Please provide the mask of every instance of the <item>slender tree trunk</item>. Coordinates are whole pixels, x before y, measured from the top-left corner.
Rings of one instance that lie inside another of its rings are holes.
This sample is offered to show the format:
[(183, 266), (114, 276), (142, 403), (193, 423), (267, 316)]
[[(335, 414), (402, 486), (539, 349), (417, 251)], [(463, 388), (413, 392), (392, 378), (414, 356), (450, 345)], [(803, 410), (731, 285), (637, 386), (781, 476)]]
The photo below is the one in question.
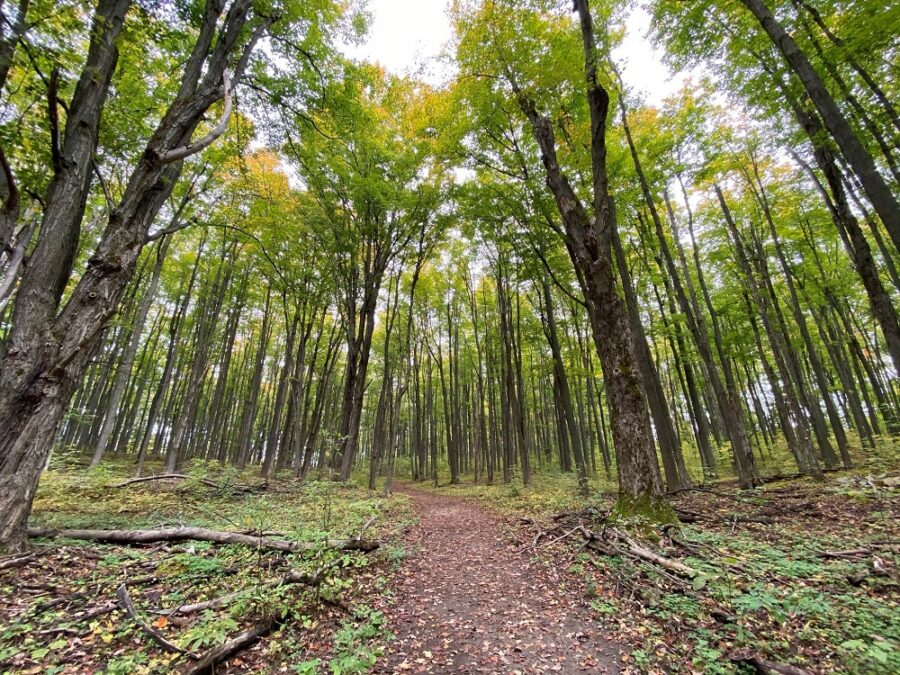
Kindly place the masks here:
[(561, 444), (568, 445), (567, 440), (571, 440), (577, 474), (579, 492), (584, 495), (589, 494), (589, 489), (584, 449), (580, 433), (575, 419), (568, 379), (559, 343), (552, 297), (549, 284), (545, 279), (542, 286), (545, 321), (545, 332), (551, 351), (554, 367), (554, 379), (560, 405), (559, 424)]
[(896, 248), (900, 249), (900, 205), (877, 168), (873, 159), (840, 110), (820, 76), (801, 49), (768, 8), (763, 0), (741, 0), (742, 4), (752, 13), (774, 44), (779, 49), (793, 72), (797, 76), (822, 119), (824, 125), (857, 175), (870, 201), (887, 229)]
[(162, 268), (170, 242), (170, 237), (164, 237), (157, 246), (156, 259), (148, 286), (144, 293), (135, 318), (130, 339), (118, 371), (114, 385), (108, 401), (106, 410), (90, 464), (91, 468), (95, 466), (101, 461), (111, 434), (116, 423), (123, 394), (131, 374), (136, 354), (139, 347), (144, 325), (151, 305), (155, 297)]
[(251, 459), (253, 438), (253, 430), (257, 416), (257, 410), (266, 354), (271, 334), (270, 319), (270, 309), (271, 291), (267, 293), (263, 316), (252, 376), (244, 403), (236, 449), (237, 464), (239, 468), (243, 469)]

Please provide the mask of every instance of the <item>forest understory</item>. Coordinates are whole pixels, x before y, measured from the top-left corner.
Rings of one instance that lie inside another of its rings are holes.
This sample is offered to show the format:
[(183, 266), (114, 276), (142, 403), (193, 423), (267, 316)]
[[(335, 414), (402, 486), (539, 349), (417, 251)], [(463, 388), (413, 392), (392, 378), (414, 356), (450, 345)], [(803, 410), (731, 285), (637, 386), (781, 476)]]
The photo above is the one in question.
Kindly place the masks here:
[(854, 0), (0, 0), (0, 673), (640, 673), (900, 674), (900, 56), (900, 2)]
[[(895, 445), (884, 442), (884, 454), (857, 469), (829, 473), (824, 482), (779, 475), (753, 491), (738, 491), (733, 481), (710, 483), (671, 497), (682, 524), (624, 529), (607, 519), (615, 494), (599, 490), (587, 500), (572, 497), (570, 474), (537, 474), (531, 486), (459, 484), (399, 484), (391, 495), (329, 481), (261, 480), (255, 472), (224, 471), (201, 462), (183, 478), (130, 483), (128, 467), (114, 462), (101, 470), (56, 466), (43, 478), (31, 525), (45, 530), (139, 530), (189, 526), (303, 544), (308, 550), (294, 552), (204, 541), (162, 541), (129, 545), (36, 536), (32, 552), (0, 559), (0, 671), (31, 673), (203, 673), (203, 659), (230, 642), (235, 651), (212, 657), (219, 673), (508, 672), (739, 673), (891, 673), (900, 666), (897, 620), (900, 483)], [(433, 528), (440, 522), (468, 533), (465, 546), (451, 540), (440, 565), (430, 558), (442, 535)], [(375, 551), (339, 550), (335, 545), (361, 535)], [(564, 628), (554, 628), (551, 616), (568, 605)], [(509, 576), (491, 555), (515, 565), (517, 576)], [(129, 615), (120, 595), (124, 586), (136, 612)], [(660, 557), (654, 561), (632, 552), (633, 546)], [(431, 529), (416, 530), (423, 518), (431, 518)], [(308, 577), (294, 584), (284, 581), (292, 574)], [(483, 623), (486, 607), (494, 623)]]

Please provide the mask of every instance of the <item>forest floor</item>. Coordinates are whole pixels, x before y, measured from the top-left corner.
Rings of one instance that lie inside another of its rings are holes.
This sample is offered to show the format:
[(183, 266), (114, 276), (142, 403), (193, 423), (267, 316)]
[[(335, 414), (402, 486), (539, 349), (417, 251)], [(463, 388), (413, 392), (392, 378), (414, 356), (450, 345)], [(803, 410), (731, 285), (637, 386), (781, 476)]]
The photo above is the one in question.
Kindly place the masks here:
[[(202, 541), (172, 541), (127, 545), (62, 538), (33, 538), (33, 553), (25, 560), (0, 557), (0, 673), (122, 673), (194, 673), (209, 651), (254, 629), (267, 628), (217, 667), (215, 673), (362, 673), (370, 670), (390, 637), (382, 613), (368, 601), (386, 593), (387, 575), (403, 558), (399, 533), (414, 522), (408, 499), (400, 495), (387, 498), (354, 485), (323, 481), (298, 482), (290, 477), (265, 484), (249, 472), (222, 471), (217, 465), (194, 464), (185, 480), (163, 480), (118, 486), (131, 476), (132, 466), (111, 464), (89, 472), (76, 466), (48, 472), (42, 478), (30, 524), (44, 528), (127, 529), (190, 526), (245, 533), (304, 547), (295, 552)], [(371, 553), (333, 549), (326, 541), (357, 537), (365, 527), (365, 538), (382, 544)], [(117, 594), (124, 583), (138, 619), (128, 617)], [(293, 573), (306, 574), (301, 583), (278, 583)], [(220, 606), (198, 607), (203, 601), (226, 599)], [(153, 630), (171, 644), (166, 648), (150, 634)]]
[(410, 496), (419, 521), (403, 538), (410, 557), (395, 576), (395, 601), (386, 607), (385, 614), (395, 636), (384, 659), (379, 661), (374, 672), (391, 673), (407, 671), (417, 673), (537, 673), (618, 672), (617, 648), (605, 638), (581, 589), (581, 581), (550, 563), (534, 558), (517, 546), (515, 536), (503, 518), (468, 500), (403, 486), (397, 490)]
[[(575, 576), (605, 638), (620, 646), (619, 665), (623, 672), (658, 673), (825, 673), (884, 674), (900, 672), (900, 472), (881, 466), (829, 473), (823, 483), (805, 479), (774, 480), (753, 491), (738, 491), (732, 481), (724, 481), (671, 496), (682, 525), (660, 528), (639, 543), (675, 566), (670, 568), (634, 555), (621, 537), (620, 528), (606, 521), (614, 495), (598, 493), (587, 503), (571, 496), (571, 487), (555, 476), (539, 476), (531, 487), (446, 485), (437, 489), (438, 494), (477, 500), (506, 517), (521, 560), (533, 559)], [(683, 574), (677, 564), (687, 566), (692, 574)]]
[[(777, 663), (787, 673), (900, 673), (900, 578), (898, 574), (900, 476), (895, 458), (827, 475), (825, 482), (786, 479), (744, 492), (726, 480), (671, 496), (683, 525), (647, 530), (637, 544), (664, 562), (635, 556), (624, 530), (605, 521), (615, 495), (598, 478), (588, 501), (575, 495), (572, 475), (537, 474), (531, 486), (472, 484), (470, 477), (453, 486), (401, 485), (389, 498), (352, 484), (284, 479), (265, 484), (256, 476), (197, 463), (186, 478), (120, 486), (132, 468), (113, 463), (94, 471), (62, 466), (44, 474), (30, 524), (45, 528), (134, 529), (185, 525), (248, 533), (291, 544), (293, 552), (202, 541), (168, 541), (131, 545), (38, 536), (28, 559), (0, 558), (0, 673), (193, 673), (204, 654), (251, 629), (267, 630), (218, 666), (218, 673), (502, 672), (761, 673)], [(382, 543), (372, 552), (337, 550), (326, 542), (360, 536)], [(136, 609), (130, 618), (117, 594), (124, 584)], [(277, 583), (292, 573), (305, 573), (303, 583)], [(196, 608), (199, 603), (224, 598), (220, 605)]]

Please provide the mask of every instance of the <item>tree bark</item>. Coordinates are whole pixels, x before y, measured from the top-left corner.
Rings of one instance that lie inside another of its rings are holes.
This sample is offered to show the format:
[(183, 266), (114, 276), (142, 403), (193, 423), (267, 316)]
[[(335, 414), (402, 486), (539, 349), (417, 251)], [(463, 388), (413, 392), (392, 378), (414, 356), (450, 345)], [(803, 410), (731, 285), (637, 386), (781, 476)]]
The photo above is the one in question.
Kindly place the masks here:
[(627, 316), (616, 291), (611, 259), (612, 206), (608, 189), (605, 136), (609, 97), (597, 81), (595, 45), (592, 21), (586, 0), (576, 0), (585, 55), (585, 67), (591, 123), (594, 217), (590, 218), (558, 163), (554, 133), (549, 119), (538, 113), (532, 101), (512, 82), (519, 104), (529, 121), (540, 149), (548, 186), (552, 192), (564, 224), (574, 263), (583, 276), (586, 287), (586, 297), (606, 382), (616, 451), (620, 490), (617, 511), (623, 515), (641, 512), (652, 519), (669, 519), (672, 510), (665, 503), (645, 399), (634, 351), (634, 340)]

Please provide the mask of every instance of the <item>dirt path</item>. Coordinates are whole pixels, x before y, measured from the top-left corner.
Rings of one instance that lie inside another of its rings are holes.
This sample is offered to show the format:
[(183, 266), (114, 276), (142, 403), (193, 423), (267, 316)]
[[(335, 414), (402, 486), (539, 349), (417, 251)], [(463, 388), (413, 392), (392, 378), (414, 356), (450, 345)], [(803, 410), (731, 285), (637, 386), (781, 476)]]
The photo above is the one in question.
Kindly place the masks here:
[(407, 535), (406, 545), (409, 552), (394, 586), (396, 601), (388, 611), (389, 628), (397, 635), (374, 671), (380, 673), (416, 672), (427, 673), (618, 673), (615, 645), (604, 640), (576, 582), (551, 568), (535, 562), (527, 551), (515, 548), (504, 533), (502, 522), (496, 515), (465, 499), (437, 495), (403, 486), (398, 489), (412, 498), (420, 519)]

